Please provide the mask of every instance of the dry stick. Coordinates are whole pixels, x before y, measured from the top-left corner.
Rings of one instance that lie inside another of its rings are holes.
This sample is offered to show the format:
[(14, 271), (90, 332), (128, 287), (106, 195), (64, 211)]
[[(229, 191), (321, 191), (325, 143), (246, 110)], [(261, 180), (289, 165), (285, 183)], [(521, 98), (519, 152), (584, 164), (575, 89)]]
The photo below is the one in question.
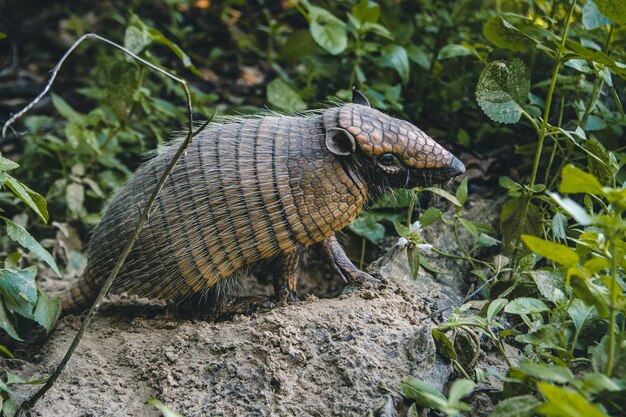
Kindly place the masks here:
[(189, 130), (186, 137), (161, 176), (158, 183), (144, 207), (140, 212), (140, 218), (122, 253), (100, 291), (95, 301), (81, 324), (81, 326), (62, 360), (43, 386), (30, 398), (22, 403), (16, 414), (18, 417), (32, 408), (36, 403), (54, 384), (70, 359), (91, 321), (99, 309), (102, 301), (108, 292), (135, 243), (148, 217), (154, 203), (170, 174), (183, 153), (191, 142), (194, 136), (201, 132), (208, 124), (213, 116), (194, 133), (193, 128), (193, 120), (191, 96), (187, 83), (184, 79), (179, 78), (139, 57), (125, 48), (111, 41), (96, 34), (91, 33), (82, 36), (68, 49), (53, 69), (51, 77), (43, 91), (23, 109), (8, 120), (3, 127), (2, 132), (3, 137), (7, 128), (28, 111), (48, 92), (61, 66), (72, 51), (83, 41), (87, 39), (97, 39), (117, 48), (154, 70), (182, 84), (187, 102)]

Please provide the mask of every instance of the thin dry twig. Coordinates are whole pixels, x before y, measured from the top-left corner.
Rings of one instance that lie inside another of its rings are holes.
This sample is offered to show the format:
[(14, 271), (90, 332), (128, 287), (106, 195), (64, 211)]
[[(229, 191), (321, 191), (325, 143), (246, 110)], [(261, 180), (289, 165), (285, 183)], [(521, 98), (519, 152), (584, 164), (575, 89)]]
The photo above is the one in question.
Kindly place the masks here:
[(67, 50), (52, 71), (50, 79), (42, 92), (24, 108), (9, 119), (3, 126), (2, 135), (4, 136), (7, 128), (11, 126), (15, 121), (30, 110), (50, 89), (63, 63), (75, 48), (86, 39), (94, 39), (102, 41), (122, 51), (152, 69), (182, 84), (186, 96), (188, 115), (188, 132), (184, 141), (182, 141), (176, 152), (160, 178), (155, 188), (143, 208), (139, 210), (140, 216), (139, 220), (121, 255), (116, 263), (83, 321), (81, 326), (64, 356), (44, 385), (31, 397), (22, 403), (15, 416), (21, 416), (33, 407), (40, 398), (51, 388), (62, 372), (73, 354), (93, 318), (97, 313), (104, 298), (113, 284), (120, 270), (131, 251), (144, 225), (148, 219), (153, 205), (174, 167), (195, 136), (203, 130), (210, 122), (214, 115), (194, 132), (191, 94), (187, 83), (184, 79), (177, 77), (139, 57), (122, 46), (96, 34), (90, 33), (82, 36)]

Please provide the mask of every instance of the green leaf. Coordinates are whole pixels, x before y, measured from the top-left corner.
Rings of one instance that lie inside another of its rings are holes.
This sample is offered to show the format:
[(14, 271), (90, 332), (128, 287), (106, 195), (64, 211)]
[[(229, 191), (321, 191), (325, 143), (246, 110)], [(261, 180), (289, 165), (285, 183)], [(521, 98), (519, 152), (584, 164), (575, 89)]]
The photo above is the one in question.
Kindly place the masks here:
[(418, 219), (422, 227), (426, 227), (434, 223), (442, 217), (442, 212), (438, 209), (433, 207), (429, 207), (425, 212), (420, 215), (419, 219)]
[(159, 30), (152, 28), (148, 28), (147, 31), (152, 40), (158, 44), (164, 45), (172, 51), (179, 59), (185, 67), (189, 69), (195, 74), (202, 77), (202, 74), (193, 64), (190, 57), (176, 44), (166, 37)]
[(46, 223), (48, 222), (48, 217), (47, 204), (45, 198), (22, 183), (18, 180), (10, 176), (6, 176), (6, 186), (19, 198), (28, 206)]
[(489, 307), (488, 307), (486, 316), (487, 320), (491, 322), (500, 311), (505, 307), (508, 302), (508, 300), (506, 299), (500, 298), (494, 300), (490, 302)]
[(48, 334), (53, 328), (61, 313), (60, 299), (57, 297), (49, 297), (45, 292), (38, 288), (38, 298), (33, 315), (33, 319), (45, 329)]
[(185, 67), (189, 69), (197, 75), (202, 76), (199, 70), (193, 64), (189, 56), (176, 44), (169, 39), (160, 31), (146, 24), (135, 14), (131, 12), (131, 17), (129, 25), (126, 29), (124, 39), (124, 46), (132, 52), (139, 55), (143, 50), (153, 42), (158, 44), (163, 45), (169, 49), (178, 57)]
[(626, 0), (593, 0), (599, 10), (602, 14), (610, 19), (614, 22), (620, 24), (626, 24)]
[(594, 139), (583, 141), (584, 148), (588, 151), (587, 164), (588, 172), (592, 175), (603, 185), (611, 185), (614, 176), (619, 169), (611, 162), (611, 153), (607, 152), (606, 148), (598, 141)]
[(501, 243), (498, 239), (495, 238), (484, 233), (480, 233), (480, 234), (476, 243), (477, 244), (477, 248), (486, 248), (496, 246)]
[(553, 325), (542, 325), (535, 332), (524, 334), (520, 334), (514, 338), (517, 342), (530, 344), (539, 347), (546, 349), (552, 349), (555, 347), (560, 345), (560, 339), (561, 335), (560, 330)]
[(571, 372), (568, 368), (560, 366), (534, 363), (524, 358), (520, 364), (520, 369), (527, 373), (530, 376), (540, 380), (548, 381), (563, 384), (569, 383), (573, 380), (573, 376)]
[[(36, 267), (33, 266), (26, 269), (10, 268), (6, 268), (0, 269), (0, 286), (1, 292), (6, 297), (5, 300), (9, 301), (9, 304), (13, 304), (17, 306), (24, 305), (24, 302), (30, 306), (34, 306), (37, 300), (37, 289), (35, 281), (36, 271)], [(8, 305), (6, 306), (13, 310), (12, 306)], [(29, 313), (33, 311), (31, 307)]]
[(583, 28), (587, 30), (591, 30), (607, 25), (611, 24), (611, 21), (598, 10), (596, 3), (592, 0), (587, 0), (582, 10), (582, 16)]
[[(500, 223), (503, 245), (507, 254), (511, 254), (514, 250), (514, 244), (516, 244), (519, 237), (521, 218), (524, 204), (526, 200), (522, 197), (517, 197), (508, 201), (503, 205), (501, 214)], [(542, 216), (541, 209), (536, 205), (532, 203), (528, 203), (528, 214), (521, 233), (532, 234), (539, 234)], [(521, 248), (521, 255), (529, 254), (525, 247)]]
[(608, 363), (609, 343), (609, 335), (607, 334), (602, 338), (598, 344), (589, 348), (588, 351), (591, 356), (591, 362), (594, 370), (599, 372), (605, 370)]
[(608, 377), (602, 373), (598, 372), (589, 372), (584, 374), (583, 381), (583, 391), (588, 393), (595, 394), (602, 392), (618, 392), (624, 390), (623, 379), (621, 384), (616, 380)]
[(475, 387), (475, 383), (468, 379), (456, 379), (450, 388), (448, 396), (449, 402), (454, 405), (458, 404), (461, 398), (468, 395), (473, 391)]
[[(560, 207), (573, 217), (580, 225), (589, 225), (593, 223), (593, 218), (587, 213), (585, 209), (572, 199), (567, 198), (563, 198), (557, 194), (549, 191), (545, 192), (554, 200), (558, 203)], [(556, 232), (555, 235), (556, 238)]]
[(10, 337), (16, 340), (21, 341), (23, 340), (18, 334), (15, 327), (15, 323), (11, 314), (7, 310), (4, 304), (3, 297), (0, 297), (0, 329), (4, 330)]
[(525, 272), (527, 271), (532, 272), (532, 270), (535, 266), (537, 262), (539, 257), (532, 253), (529, 254), (524, 256), (519, 260), (519, 262), (518, 267), (521, 272)]
[(0, 346), (0, 352), (4, 353), (6, 356), (12, 359), (15, 357), (13, 355), (5, 346), (1, 345)]
[(379, 223), (375, 217), (367, 213), (365, 213), (355, 219), (349, 226), (349, 228), (352, 232), (373, 242), (379, 241), (383, 239), (385, 235), (385, 229), (383, 225)]
[(170, 409), (167, 405), (155, 398), (149, 398), (146, 402), (146, 404), (153, 406), (159, 410), (162, 413), (163, 417), (183, 417), (182, 415)]
[(505, 399), (499, 402), (495, 407), (489, 416), (492, 417), (532, 417), (535, 413), (536, 408), (542, 403), (533, 395), (523, 395)]
[(440, 49), (437, 56), (437, 60), (442, 60), (459, 57), (473, 55), (473, 50), (462, 45), (456, 44), (449, 44)]
[(579, 258), (575, 251), (566, 245), (556, 243), (533, 236), (527, 235), (522, 235), (522, 239), (529, 249), (541, 256), (565, 266), (574, 266), (578, 264)]
[(84, 185), (72, 182), (67, 187), (65, 191), (66, 201), (68, 209), (76, 216), (80, 211), (83, 206), (85, 194), (84, 191)]
[[(436, 268), (436, 267), (426, 260), (424, 256), (420, 256), (418, 262), (419, 260), (419, 265), (423, 267), (424, 269), (433, 274), (440, 275), (445, 274), (446, 272)], [(416, 277), (417, 271), (414, 277), (415, 279)]]
[(485, 25), (483, 29), (483, 35), (492, 43), (499, 47), (517, 51), (521, 51), (533, 45), (533, 41), (526, 35), (508, 22), (500, 15), (497, 15), (490, 18)]
[(393, 224), (396, 230), (396, 231), (400, 236), (408, 239), (414, 233), (406, 225), (397, 221), (396, 220)]
[(456, 360), (458, 359), (458, 357), (452, 342), (445, 333), (433, 328), (431, 332), (437, 349), (437, 352), (447, 359)]
[(58, 276), (61, 276), (60, 272), (52, 256), (20, 225), (7, 218), (0, 216), (0, 218), (4, 220), (7, 226), (7, 235), (13, 240), (21, 244), (25, 248), (45, 261)]
[(372, 1), (368, 0), (362, 0), (352, 7), (352, 13), (359, 21), (364, 22), (369, 22), (374, 23), (378, 21), (380, 16), (380, 6), (376, 3)]
[(506, 176), (503, 176), (499, 177), (499, 185), (504, 188), (510, 191), (516, 191), (521, 190), (522, 186), (510, 178)]
[(564, 303), (566, 300), (564, 278), (562, 275), (553, 270), (532, 270), (527, 272), (533, 279), (542, 297), (556, 304)]
[(568, 218), (563, 214), (561, 212), (557, 212), (553, 217), (551, 222), (552, 230), (554, 237), (560, 240), (565, 240), (567, 237), (566, 230), (568, 222)]
[(445, 405), (447, 401), (444, 395), (432, 386), (414, 377), (410, 377), (401, 382), (401, 387), (403, 396), (414, 401), (421, 406), (427, 408), (439, 408), (443, 405)]
[(513, 300), (508, 303), (504, 308), (504, 312), (510, 314), (515, 314), (519, 315), (524, 314), (534, 314), (550, 310), (550, 308), (542, 301), (538, 299), (526, 297), (521, 297)]
[(549, 417), (608, 417), (608, 415), (601, 411), (594, 405), (586, 400), (582, 395), (577, 392), (567, 388), (544, 383), (538, 383), (538, 389), (546, 399), (546, 403), (540, 406), (537, 411), (542, 414)]
[(298, 93), (288, 84), (280, 78), (276, 78), (267, 85), (267, 99), (272, 105), (282, 110), (289, 111), (302, 111), (306, 109), (306, 105)]
[(464, 204), (467, 198), (468, 192), (468, 177), (465, 177), (457, 188), (455, 195), (457, 199), (461, 204), (462, 205)]
[(318, 45), (333, 55), (337, 55), (345, 50), (347, 46), (347, 35), (345, 23), (323, 8), (314, 6), (308, 5), (308, 9), (311, 20), (310, 25), (310, 34)]
[(468, 220), (461, 217), (458, 217), (458, 219), (461, 224), (470, 234), (476, 238), (478, 238), (479, 234), (478, 230), (474, 224), (474, 223)]
[(476, 98), (479, 105), (487, 116), (496, 122), (505, 123), (515, 123), (519, 121), (523, 111), (523, 106), (527, 101), (530, 90), (530, 77), (526, 65), (518, 58), (511, 61), (494, 61), (487, 65), (481, 74), (476, 90)]
[(380, 64), (385, 67), (393, 68), (398, 72), (403, 84), (408, 83), (410, 71), (408, 54), (405, 48), (399, 45), (388, 45), (382, 49), (381, 53)]
[(4, 402), (2, 409), (2, 411), (6, 417), (14, 417), (16, 414), (19, 407), (19, 405), (16, 401), (12, 399), (9, 399)]
[(594, 317), (594, 307), (586, 304), (580, 299), (573, 299), (570, 305), (568, 306), (567, 311), (568, 314), (572, 320), (576, 329), (580, 331), (585, 325), (589, 321)]
[(577, 298), (588, 304), (596, 307), (599, 316), (603, 318), (607, 317), (609, 312), (608, 307), (609, 304), (608, 299), (603, 293), (603, 289), (598, 287), (598, 285), (592, 282), (592, 280), (583, 278), (577, 274), (572, 274), (569, 279), (570, 279), (569, 285), (571, 286)]
[(83, 115), (75, 111), (66, 101), (56, 94), (52, 93), (51, 95), (53, 104), (56, 110), (64, 117), (71, 122), (78, 122), (82, 119)]
[(16, 163), (9, 159), (5, 158), (0, 154), (0, 171), (9, 171), (15, 169), (19, 167), (19, 164)]
[(422, 188), (418, 190), (421, 191), (429, 191), (433, 193), (442, 197), (458, 207), (462, 207), (462, 205), (456, 197), (450, 193), (449, 192), (437, 187), (425, 187), (427, 188)]
[(561, 175), (561, 182), (559, 186), (559, 191), (566, 194), (581, 193), (585, 193), (595, 195), (603, 195), (603, 188), (600, 182), (592, 175), (579, 169), (572, 165), (566, 165), (563, 169)]
[(363, 30), (367, 32), (372, 32), (380, 36), (389, 40), (394, 40), (393, 35), (383, 26), (377, 23), (365, 22), (362, 27)]
[(421, 68), (425, 70), (429, 70), (431, 63), (431, 55), (422, 48), (416, 45), (410, 45), (406, 47), (408, 55), (410, 60), (421, 67)]
[(129, 25), (126, 29), (124, 37), (124, 46), (134, 54), (138, 54), (142, 52), (152, 41), (150, 36), (145, 30), (133, 25)]
[(5, 33), (1, 32), (0, 33), (0, 39), (3, 39), (7, 37), (7, 35)]
[(281, 60), (291, 64), (299, 63), (305, 56), (313, 54), (317, 47), (309, 31), (305, 30), (296, 30), (288, 37), (280, 52), (279, 57)]

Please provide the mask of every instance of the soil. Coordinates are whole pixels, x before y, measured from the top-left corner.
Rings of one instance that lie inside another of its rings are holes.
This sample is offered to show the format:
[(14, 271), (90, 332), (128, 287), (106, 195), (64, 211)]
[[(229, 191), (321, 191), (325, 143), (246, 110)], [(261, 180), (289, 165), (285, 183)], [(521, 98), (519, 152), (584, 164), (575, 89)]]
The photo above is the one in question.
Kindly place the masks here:
[[(372, 264), (369, 270), (383, 279), (382, 285), (362, 288), (342, 288), (341, 282), (313, 259), (303, 280), (304, 301), (250, 316), (238, 316), (229, 321), (219, 322), (181, 320), (139, 305), (129, 309), (110, 305), (95, 319), (63, 374), (32, 412), (38, 416), (159, 416), (159, 412), (144, 402), (154, 396), (184, 416), (323, 416), (406, 415), (407, 406), (400, 393), (400, 381), (409, 376), (416, 376), (444, 391), (453, 369), (437, 354), (430, 330), (454, 306), (460, 305), (468, 289), (466, 278), (468, 265), (461, 261), (425, 253), (429, 262), (445, 273), (435, 276), (421, 269), (416, 280), (411, 279), (405, 248), (395, 245), (383, 257)], [(16, 359), (0, 361), (0, 367), (26, 378), (38, 378), (46, 376), (60, 360), (79, 326), (82, 315), (61, 318), (52, 334), (44, 341), (15, 350)], [(424, 230), (425, 238), (440, 250), (458, 254), (449, 226), (437, 224)], [(467, 218), (493, 224), (496, 210), (492, 201), (469, 201)], [(14, 389), (18, 400), (31, 395), (38, 386), (23, 385)]]

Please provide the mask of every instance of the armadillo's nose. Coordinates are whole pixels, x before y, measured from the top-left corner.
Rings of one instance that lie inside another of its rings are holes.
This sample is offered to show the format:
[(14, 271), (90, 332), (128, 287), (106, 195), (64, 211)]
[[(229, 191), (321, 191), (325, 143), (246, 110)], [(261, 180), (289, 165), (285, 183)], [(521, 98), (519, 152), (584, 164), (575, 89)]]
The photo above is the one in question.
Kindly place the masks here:
[(464, 173), (465, 173), (466, 169), (464, 165), (458, 158), (454, 157), (453, 158), (453, 159), (447, 168), (448, 170), (448, 174), (451, 178), (454, 177), (458, 176)]

